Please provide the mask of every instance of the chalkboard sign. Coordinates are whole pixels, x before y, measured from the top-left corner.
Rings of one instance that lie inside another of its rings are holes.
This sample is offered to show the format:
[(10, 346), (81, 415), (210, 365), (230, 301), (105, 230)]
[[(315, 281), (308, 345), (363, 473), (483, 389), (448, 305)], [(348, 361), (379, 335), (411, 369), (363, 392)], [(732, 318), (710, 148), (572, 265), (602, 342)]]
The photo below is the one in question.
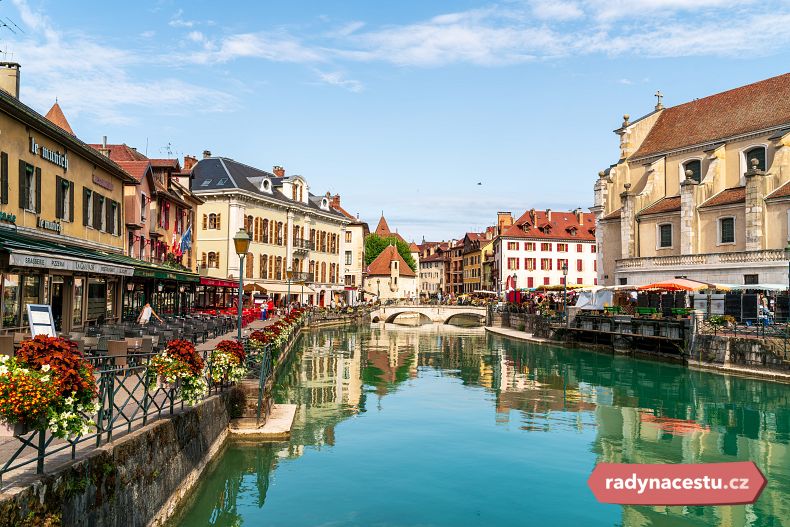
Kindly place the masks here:
[(732, 316), (739, 322), (741, 322), (742, 316), (741, 309), (741, 305), (742, 297), (741, 293), (726, 293), (725, 296), (724, 310), (724, 314)]
[(27, 310), (28, 318), (31, 334), (34, 337), (38, 335), (45, 335), (51, 337), (57, 336), (51, 308), (51, 305), (27, 304)]
[(744, 294), (742, 304), (742, 316), (743, 320), (747, 320), (754, 321), (758, 319), (758, 294)]

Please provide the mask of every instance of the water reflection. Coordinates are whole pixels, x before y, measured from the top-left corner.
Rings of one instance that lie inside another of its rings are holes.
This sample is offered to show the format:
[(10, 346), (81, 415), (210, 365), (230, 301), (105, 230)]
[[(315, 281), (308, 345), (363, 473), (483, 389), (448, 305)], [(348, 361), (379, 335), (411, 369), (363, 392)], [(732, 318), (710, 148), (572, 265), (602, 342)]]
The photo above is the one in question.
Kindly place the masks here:
[[(293, 356), (276, 399), (298, 404), (297, 421), (289, 443), (229, 446), (216, 469), (203, 482), (180, 525), (309, 525), (323, 524), (354, 525), (457, 525), (524, 524), (525, 517), (544, 522), (636, 526), (790, 526), (790, 390), (786, 385), (692, 371), (676, 366), (577, 350), (529, 345), (488, 337), (479, 329), (462, 329), (437, 325), (410, 327), (391, 325), (356, 330), (325, 330), (303, 336), (304, 351)], [(620, 507), (597, 504), (586, 490), (585, 480), (595, 462), (690, 463), (754, 459), (770, 482), (756, 505), (723, 507)], [(411, 497), (418, 516), (411, 522), (406, 511), (385, 507), (388, 494), (403, 494), (396, 481), (426, 478), (433, 474), (438, 478), (422, 507)], [(460, 498), (449, 491), (455, 481), (486, 479), (474, 494), (483, 504), (498, 500), (497, 506), (470, 513), (463, 508), (475, 497)], [(397, 452), (399, 447), (413, 448), (409, 434), (427, 434), (424, 451)], [(443, 445), (458, 458), (457, 468), (438, 461)], [(451, 419), (436, 401), (463, 402)], [(510, 501), (502, 497), (513, 491), (526, 494)], [(342, 481), (342, 489), (323, 485), (326, 481)], [(313, 497), (310, 504), (301, 503), (303, 493)], [(342, 423), (345, 430), (339, 443), (337, 429)], [(265, 503), (269, 494), (277, 497), (274, 503)], [(534, 473), (544, 479), (531, 484)]]

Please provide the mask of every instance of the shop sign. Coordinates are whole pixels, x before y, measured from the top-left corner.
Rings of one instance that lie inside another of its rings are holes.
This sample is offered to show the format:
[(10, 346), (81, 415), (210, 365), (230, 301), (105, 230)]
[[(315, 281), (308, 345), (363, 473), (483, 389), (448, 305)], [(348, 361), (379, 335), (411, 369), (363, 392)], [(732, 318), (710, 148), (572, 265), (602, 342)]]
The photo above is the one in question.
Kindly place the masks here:
[(34, 155), (39, 156), (43, 159), (60, 167), (67, 171), (69, 162), (67, 154), (64, 152), (62, 153), (58, 150), (52, 150), (44, 146), (38, 144), (32, 136), (30, 138), (30, 150)]
[(92, 177), (93, 183), (107, 190), (112, 191), (114, 190), (114, 186), (112, 182), (95, 174)]
[(38, 228), (47, 230), (55, 232), (60, 234), (62, 231), (62, 227), (60, 222), (45, 220), (39, 217), (37, 219), (37, 224)]
[(0, 221), (12, 224), (16, 224), (16, 215), (14, 214), (9, 213), (5, 212), (0, 212)]
[(103, 274), (125, 276), (132, 276), (134, 273), (134, 269), (130, 268), (86, 260), (82, 260), (58, 258), (46, 256), (14, 252), (10, 255), (9, 264), (12, 265), (45, 269), (66, 270), (89, 273)]

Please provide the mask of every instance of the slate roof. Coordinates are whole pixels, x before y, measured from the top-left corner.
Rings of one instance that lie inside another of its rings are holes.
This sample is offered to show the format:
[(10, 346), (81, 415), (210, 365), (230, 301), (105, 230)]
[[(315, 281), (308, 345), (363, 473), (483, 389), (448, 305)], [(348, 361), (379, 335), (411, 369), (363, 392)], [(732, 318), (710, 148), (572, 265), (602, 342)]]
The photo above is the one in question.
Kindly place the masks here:
[(664, 109), (638, 150), (633, 154), (632, 158), (645, 157), (686, 147), (705, 144), (746, 133), (780, 126), (790, 123), (790, 73), (789, 73)]
[[(595, 241), (595, 221), (594, 214), (587, 212), (582, 212), (582, 223), (578, 221), (576, 214), (570, 211), (552, 211), (550, 222), (545, 210), (534, 210), (535, 218), (531, 216), (532, 210), (528, 210), (511, 225), (502, 231), (501, 237), (506, 238), (553, 239), (562, 240)], [(550, 228), (543, 230), (539, 229), (546, 226)], [(575, 228), (575, 236), (573, 233)]]
[(57, 101), (56, 101), (48, 112), (44, 117), (65, 131), (72, 135), (76, 135), (73, 131)]
[[(307, 203), (297, 202), (283, 194), (281, 187), (284, 178), (279, 178), (270, 172), (247, 165), (229, 158), (221, 157), (211, 157), (199, 160), (193, 168), (192, 173), (193, 178), (192, 191), (198, 195), (212, 191), (238, 189), (253, 193), (269, 199), (273, 199), (285, 203), (298, 205), (322, 212), (339, 218), (346, 219), (344, 214), (332, 207), (327, 210), (321, 209), (320, 204), (323, 197), (309, 194)], [(260, 190), (260, 182), (264, 179), (268, 179), (272, 185), (272, 194)]]
[(681, 196), (671, 196), (662, 198), (656, 202), (641, 210), (636, 216), (640, 216), (654, 214), (676, 212), (681, 210)]
[(394, 245), (389, 245), (381, 252), (377, 258), (372, 261), (367, 270), (369, 276), (390, 276), (390, 272), (391, 262), (394, 260), (398, 261), (398, 268), (399, 276), (410, 277), (416, 277), (416, 273), (412, 270), (398, 252)]
[(719, 206), (742, 203), (745, 203), (745, 187), (743, 186), (726, 189), (713, 196), (701, 204), (700, 207), (712, 207)]

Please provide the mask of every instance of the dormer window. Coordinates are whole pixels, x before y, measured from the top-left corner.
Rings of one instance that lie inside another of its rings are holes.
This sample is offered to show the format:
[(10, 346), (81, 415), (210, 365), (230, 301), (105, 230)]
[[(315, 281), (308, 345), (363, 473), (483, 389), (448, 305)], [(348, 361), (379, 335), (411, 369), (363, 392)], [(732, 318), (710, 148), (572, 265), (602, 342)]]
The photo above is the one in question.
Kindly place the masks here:
[(264, 179), (261, 183), (260, 190), (267, 193), (271, 194), (272, 192), (272, 188), (271, 181), (267, 179)]
[(322, 198), (321, 202), (321, 206), (320, 208), (324, 210), (329, 210), (329, 202), (327, 198)]
[[(697, 183), (701, 182), (701, 160), (691, 160), (683, 164), (683, 179), (689, 178), (697, 182)], [(691, 171), (691, 175), (687, 175), (689, 171)]]

